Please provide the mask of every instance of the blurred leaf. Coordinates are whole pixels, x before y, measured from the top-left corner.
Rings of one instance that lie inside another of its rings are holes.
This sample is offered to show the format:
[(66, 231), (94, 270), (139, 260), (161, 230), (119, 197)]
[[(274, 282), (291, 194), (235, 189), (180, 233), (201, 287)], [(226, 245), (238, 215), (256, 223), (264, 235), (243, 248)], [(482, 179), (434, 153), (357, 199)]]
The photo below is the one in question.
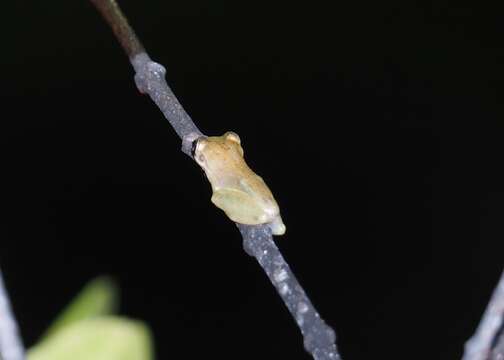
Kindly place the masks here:
[(67, 307), (63, 311), (51, 325), (45, 333), (42, 340), (47, 338), (63, 328), (73, 323), (81, 320), (88, 319), (104, 315), (110, 315), (116, 313), (119, 301), (119, 289), (117, 285), (111, 278), (103, 276), (95, 279), (88, 283)]
[(153, 360), (153, 347), (150, 332), (146, 325), (140, 322), (117, 316), (102, 316), (102, 317), (86, 319), (67, 325), (28, 351), (28, 360)]

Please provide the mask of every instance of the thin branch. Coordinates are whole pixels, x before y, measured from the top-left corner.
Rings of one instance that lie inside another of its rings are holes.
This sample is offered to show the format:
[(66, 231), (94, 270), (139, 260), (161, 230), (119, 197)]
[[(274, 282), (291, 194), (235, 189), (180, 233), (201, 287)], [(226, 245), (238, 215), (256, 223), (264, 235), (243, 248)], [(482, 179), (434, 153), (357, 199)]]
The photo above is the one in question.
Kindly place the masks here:
[(162, 112), (182, 140), (182, 151), (191, 157), (191, 146), (193, 141), (197, 138), (203, 135), (183, 108), (166, 82), (165, 77), (166, 70), (161, 64), (151, 61), (142, 44), (115, 0), (90, 0), (112, 29), (117, 39), (128, 56), (131, 63), (135, 71), (135, 82), (140, 92), (148, 94)]
[(303, 335), (305, 350), (311, 354), (315, 360), (337, 360), (341, 359), (335, 344), (336, 337), (334, 331), (322, 320), (275, 244), (273, 240), (269, 226), (265, 225), (252, 226), (237, 224), (243, 238), (244, 250), (250, 255), (255, 257), (267, 275), (297, 323)]
[(182, 140), (182, 151), (187, 155), (192, 157), (191, 150), (192, 144), (194, 140), (203, 135), (183, 108), (167, 84), (165, 78), (166, 69), (163, 66), (155, 62), (151, 61), (147, 53), (140, 53), (130, 60), (136, 72), (135, 77), (135, 81), (138, 89), (143, 93), (147, 93), (156, 104)]
[[(322, 320), (310, 301), (276, 246), (273, 241), (270, 229), (267, 225), (248, 226), (237, 224), (244, 241), (244, 247), (247, 253), (255, 257), (274, 285), (292, 315), (295, 319), (303, 335), (305, 349), (317, 360), (337, 360), (341, 359), (336, 348), (334, 331)], [(97, 8), (111, 27), (122, 46), (128, 55), (135, 70), (135, 81), (140, 92), (147, 93), (160, 109), (173, 127), (182, 140), (182, 151), (191, 157), (191, 147), (194, 140), (203, 135), (182, 107), (167, 84), (165, 78), (165, 68), (161, 65), (152, 61), (131, 28), (118, 6), (115, 0), (90, 0)]]
[(145, 52), (144, 48), (116, 2), (113, 0), (90, 0), (104, 18), (111, 28), (129, 58), (132, 58), (140, 53)]
[(478, 327), (475, 334), (466, 342), (463, 360), (477, 360), (504, 359), (503, 348), (504, 350), (502, 335), (498, 340), (497, 338), (503, 326), (504, 314), (504, 273), (503, 273), (487, 307)]
[(491, 356), (490, 354), (489, 360), (503, 360), (504, 358), (504, 334), (501, 334), (497, 339), (496, 344), (492, 349)]
[(15, 318), (13, 314), (5, 285), (3, 279), (3, 275), (0, 269), (0, 360), (25, 360), (25, 353)]

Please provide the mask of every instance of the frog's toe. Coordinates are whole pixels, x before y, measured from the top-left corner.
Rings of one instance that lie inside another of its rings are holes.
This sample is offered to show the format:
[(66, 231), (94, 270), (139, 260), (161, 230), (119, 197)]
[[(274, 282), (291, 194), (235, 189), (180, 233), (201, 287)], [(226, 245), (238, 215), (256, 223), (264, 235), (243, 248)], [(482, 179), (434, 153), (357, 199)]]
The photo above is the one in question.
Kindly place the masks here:
[(285, 234), (286, 231), (286, 227), (282, 220), (280, 216), (278, 216), (273, 219), (273, 220), (269, 225), (273, 235), (281, 235)]

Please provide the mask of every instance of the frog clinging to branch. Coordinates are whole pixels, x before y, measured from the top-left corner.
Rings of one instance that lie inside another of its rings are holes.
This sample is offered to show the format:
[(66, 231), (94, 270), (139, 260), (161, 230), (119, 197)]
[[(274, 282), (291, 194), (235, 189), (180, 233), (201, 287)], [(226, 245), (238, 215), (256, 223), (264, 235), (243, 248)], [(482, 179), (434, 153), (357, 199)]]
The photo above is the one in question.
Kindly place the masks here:
[(237, 223), (255, 225), (268, 223), (274, 235), (281, 235), (285, 233), (286, 228), (281, 218), (279, 207), (270, 190), (262, 178), (253, 172), (246, 163), (243, 157), (244, 153), (239, 136), (233, 132), (226, 132), (223, 136), (199, 137), (193, 144), (193, 156), (195, 160), (203, 169), (211, 185), (213, 193), (211, 200), (217, 207), (223, 210), (230, 219)]

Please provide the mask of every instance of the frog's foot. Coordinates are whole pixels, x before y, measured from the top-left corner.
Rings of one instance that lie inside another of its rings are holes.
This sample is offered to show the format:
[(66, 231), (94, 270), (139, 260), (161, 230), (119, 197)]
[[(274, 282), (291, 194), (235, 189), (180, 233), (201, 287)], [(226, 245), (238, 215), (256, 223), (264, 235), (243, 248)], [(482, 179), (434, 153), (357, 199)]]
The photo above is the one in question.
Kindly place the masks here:
[(269, 223), (268, 224), (271, 230), (273, 235), (282, 235), (285, 233), (286, 229), (286, 227), (283, 222), (280, 215), (278, 215)]

